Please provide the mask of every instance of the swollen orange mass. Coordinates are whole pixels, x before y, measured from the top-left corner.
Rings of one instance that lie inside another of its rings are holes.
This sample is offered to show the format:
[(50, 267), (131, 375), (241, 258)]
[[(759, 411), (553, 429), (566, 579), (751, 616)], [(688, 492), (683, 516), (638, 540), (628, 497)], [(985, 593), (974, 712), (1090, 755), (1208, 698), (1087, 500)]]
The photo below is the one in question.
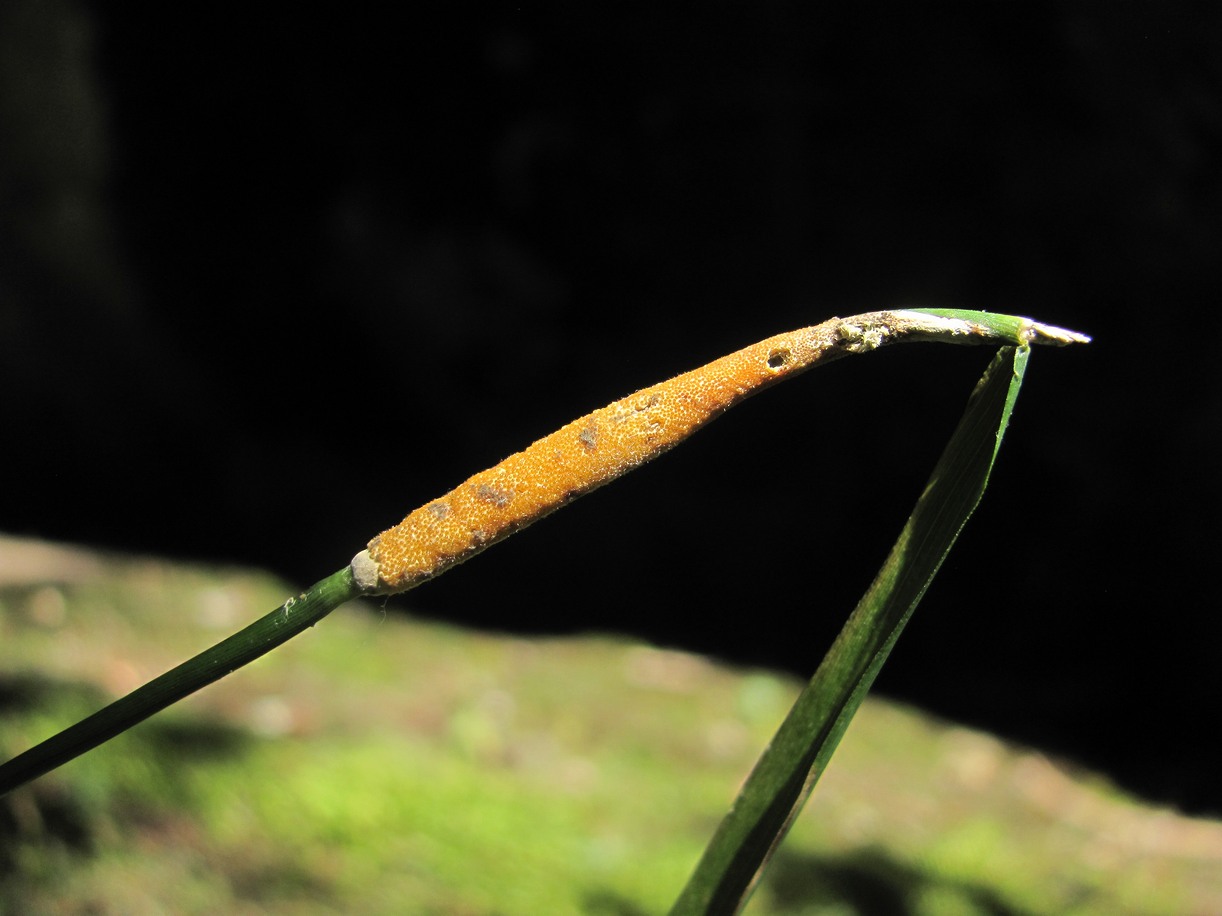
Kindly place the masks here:
[(817, 362), (849, 352), (837, 346), (846, 342), (834, 321), (822, 325), (777, 335), (601, 408), (569, 424), (471, 478), (441, 498), (413, 511), (399, 524), (376, 537), (368, 544), (369, 556), (377, 565), (380, 584), (387, 591), (402, 591), (436, 575), (525, 526), (675, 446), (700, 427), (746, 397)]

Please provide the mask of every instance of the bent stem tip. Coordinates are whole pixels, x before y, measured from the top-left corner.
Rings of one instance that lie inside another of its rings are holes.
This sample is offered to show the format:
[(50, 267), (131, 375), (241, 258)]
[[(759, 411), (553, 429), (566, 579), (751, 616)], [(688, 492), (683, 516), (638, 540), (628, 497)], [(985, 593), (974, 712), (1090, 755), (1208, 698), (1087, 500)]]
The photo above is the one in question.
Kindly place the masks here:
[[(1005, 344), (1027, 346), (1032, 344), (1059, 346), (1090, 343), (1091, 336), (1052, 325), (1037, 322), (1029, 318), (982, 311), (954, 309), (918, 308), (895, 313), (911, 319), (918, 319), (924, 326), (923, 331), (940, 339), (955, 342), (975, 343), (991, 340)], [(930, 318), (936, 319), (936, 325), (929, 324)]]

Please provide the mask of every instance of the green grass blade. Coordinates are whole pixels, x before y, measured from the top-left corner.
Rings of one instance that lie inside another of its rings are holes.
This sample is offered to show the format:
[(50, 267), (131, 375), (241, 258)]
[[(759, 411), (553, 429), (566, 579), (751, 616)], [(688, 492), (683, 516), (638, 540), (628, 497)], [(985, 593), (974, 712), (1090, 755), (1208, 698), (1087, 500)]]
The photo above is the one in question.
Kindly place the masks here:
[(92, 715), (0, 765), (0, 796), (91, 750), (163, 709), (267, 653), (316, 623), (341, 604), (357, 596), (360, 591), (354, 580), (351, 568), (345, 567), (240, 631), (112, 703)]
[(1034, 321), (1026, 317), (972, 310), (929, 308), (916, 308), (906, 312), (945, 318), (966, 323), (972, 327), (969, 334), (980, 337), (1002, 340), (1023, 346), (1034, 344), (1058, 346), (1087, 343), (1092, 339), (1088, 335)]
[(767, 748), (706, 849), (691, 878), (672, 908), (672, 914), (735, 913), (743, 906), (766, 861), (781, 840), (830, 759), (840, 739), (903, 628), (982, 495), (1021, 384), (1030, 350), (1024, 347), (1000, 349), (974, 391), (965, 412), (887, 560)]

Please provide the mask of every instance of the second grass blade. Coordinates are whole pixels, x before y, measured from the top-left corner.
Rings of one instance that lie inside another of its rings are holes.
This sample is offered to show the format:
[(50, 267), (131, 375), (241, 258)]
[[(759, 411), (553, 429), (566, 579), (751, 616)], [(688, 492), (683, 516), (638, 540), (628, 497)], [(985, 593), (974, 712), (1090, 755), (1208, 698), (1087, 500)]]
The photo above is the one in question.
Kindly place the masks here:
[(673, 908), (672, 914), (736, 913), (745, 902), (766, 861), (782, 839), (827, 764), (840, 739), (903, 628), (982, 495), (1024, 375), (1029, 347), (1001, 348), (974, 391), (963, 416), (885, 563), (759, 761), (718, 829)]

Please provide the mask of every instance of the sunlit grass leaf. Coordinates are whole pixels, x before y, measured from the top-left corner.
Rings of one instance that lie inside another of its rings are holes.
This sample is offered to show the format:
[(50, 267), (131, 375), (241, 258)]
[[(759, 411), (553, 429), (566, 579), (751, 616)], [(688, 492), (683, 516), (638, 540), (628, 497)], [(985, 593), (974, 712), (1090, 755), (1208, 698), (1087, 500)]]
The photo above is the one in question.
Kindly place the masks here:
[(1024, 375), (1029, 347), (1002, 347), (981, 378), (961, 420), (883, 566), (759, 761), (718, 829), (672, 909), (672, 914), (735, 913), (743, 906), (763, 868), (805, 802), (895, 642), (984, 491)]

